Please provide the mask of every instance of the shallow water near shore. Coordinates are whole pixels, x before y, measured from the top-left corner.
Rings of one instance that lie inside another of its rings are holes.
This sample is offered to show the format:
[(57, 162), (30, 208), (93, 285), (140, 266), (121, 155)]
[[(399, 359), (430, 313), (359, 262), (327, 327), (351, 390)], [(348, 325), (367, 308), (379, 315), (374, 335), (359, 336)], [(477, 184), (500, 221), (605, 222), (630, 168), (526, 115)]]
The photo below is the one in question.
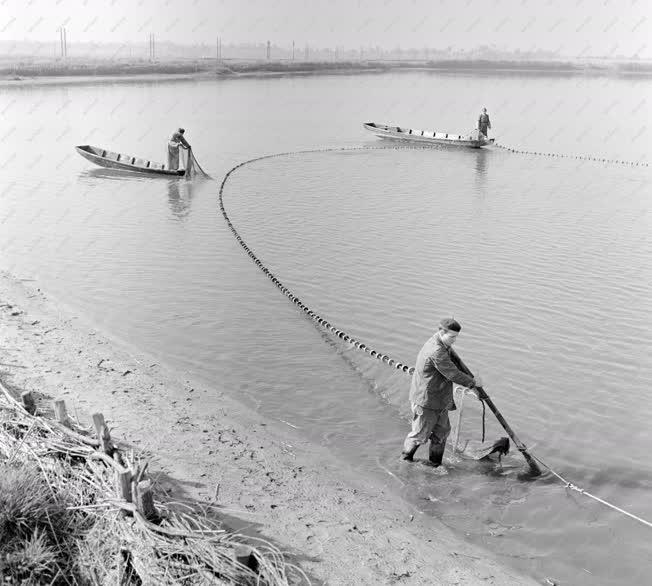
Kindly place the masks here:
[[(650, 80), (399, 73), (369, 76), (299, 78), (15, 88), (3, 93), (0, 108), (13, 130), (3, 143), (0, 208), (2, 265), (65, 300), (111, 334), (200, 380), (225, 388), (265, 414), (298, 428), (395, 492), (528, 573), (574, 584), (638, 583), (652, 568), (649, 529), (545, 478), (533, 483), (519, 480), (523, 460), (511, 453), (501, 470), (486, 469), (454, 456), (448, 460), (446, 473), (397, 461), (406, 424), (408, 378), (326, 336), (290, 304), (243, 252), (224, 223), (217, 204), (219, 180), (234, 164), (263, 154), (336, 146), (380, 146), (360, 128), (368, 120), (460, 132), (471, 129), (477, 109), (488, 106), (499, 142), (521, 149), (645, 161), (652, 141), (639, 120), (649, 118)], [(477, 151), (434, 148), (425, 150), (361, 150), (299, 154), (257, 162), (236, 171), (225, 187), (225, 206), (238, 231), (266, 265), (308, 305), (335, 325), (376, 349), (410, 365), (440, 316), (454, 314), (464, 325), (457, 347), (471, 368), (479, 370), (493, 399), (524, 442), (569, 481), (642, 517), (652, 518), (648, 387), (652, 384), (652, 290), (649, 169), (510, 153), (496, 148)], [(143, 178), (90, 167), (71, 147), (87, 143), (162, 161), (166, 136), (182, 123), (202, 165), (218, 182)], [(479, 440), (481, 431), (479, 403), (467, 398), (461, 439)], [(490, 441), (505, 434), (488, 415), (487, 436)], [(593, 123), (608, 110), (613, 127)]]

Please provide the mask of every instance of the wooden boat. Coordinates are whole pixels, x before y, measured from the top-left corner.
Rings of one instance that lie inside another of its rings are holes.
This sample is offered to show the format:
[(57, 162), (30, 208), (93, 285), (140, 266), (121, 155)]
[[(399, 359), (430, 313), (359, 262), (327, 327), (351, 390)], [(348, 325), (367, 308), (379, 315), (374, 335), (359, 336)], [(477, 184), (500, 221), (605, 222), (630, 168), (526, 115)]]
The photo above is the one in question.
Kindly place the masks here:
[(80, 145), (75, 147), (76, 151), (83, 157), (96, 164), (103, 167), (123, 170), (141, 173), (174, 176), (183, 176), (185, 173), (185, 169), (173, 170), (166, 169), (164, 164), (159, 163), (107, 150), (89, 145)]
[(363, 124), (364, 128), (373, 133), (380, 138), (425, 144), (449, 145), (456, 146), (463, 146), (473, 148), (478, 148), (494, 143), (494, 138), (489, 139), (477, 129), (467, 134), (456, 134), (432, 131), (417, 130), (413, 129), (368, 122)]

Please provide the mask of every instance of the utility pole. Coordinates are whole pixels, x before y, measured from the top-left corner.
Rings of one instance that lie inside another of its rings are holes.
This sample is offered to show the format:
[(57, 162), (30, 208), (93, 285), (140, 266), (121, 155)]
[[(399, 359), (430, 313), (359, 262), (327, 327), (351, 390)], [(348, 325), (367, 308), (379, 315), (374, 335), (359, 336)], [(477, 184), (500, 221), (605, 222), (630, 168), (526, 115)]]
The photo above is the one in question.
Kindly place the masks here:
[(266, 57), (268, 61), (270, 59), (271, 51), (271, 44), (269, 40), (267, 42), (266, 53)]
[(149, 59), (152, 63), (155, 59), (155, 35), (150, 33), (149, 38)]
[(60, 34), (60, 50), (61, 58), (64, 59), (67, 57), (67, 38), (66, 31), (65, 27), (61, 26), (58, 30)]
[(295, 58), (295, 42), (293, 39), (292, 44), (292, 59), (294, 62)]
[(304, 51), (304, 60), (307, 61), (309, 60), (309, 47), (310, 46), (306, 45)]

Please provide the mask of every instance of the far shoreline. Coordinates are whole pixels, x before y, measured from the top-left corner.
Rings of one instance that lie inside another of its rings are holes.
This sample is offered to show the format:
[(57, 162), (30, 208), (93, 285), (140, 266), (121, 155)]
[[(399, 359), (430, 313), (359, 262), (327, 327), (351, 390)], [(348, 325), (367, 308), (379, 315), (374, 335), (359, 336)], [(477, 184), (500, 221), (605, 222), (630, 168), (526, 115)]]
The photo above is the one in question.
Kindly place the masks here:
[(204, 60), (153, 62), (104, 61), (100, 62), (74, 61), (65, 62), (55, 61), (40, 63), (0, 63), (0, 87), (59, 84), (69, 85), (92, 82), (106, 82), (229, 79), (324, 75), (351, 75), (417, 71), (421, 72), (486, 75), (532, 75), (645, 77), (652, 76), (652, 63), (643, 62), (587, 63), (567, 61), (554, 62), (536, 61), (449, 60), (433, 61), (344, 61), (340, 62), (260, 61), (218, 61)]

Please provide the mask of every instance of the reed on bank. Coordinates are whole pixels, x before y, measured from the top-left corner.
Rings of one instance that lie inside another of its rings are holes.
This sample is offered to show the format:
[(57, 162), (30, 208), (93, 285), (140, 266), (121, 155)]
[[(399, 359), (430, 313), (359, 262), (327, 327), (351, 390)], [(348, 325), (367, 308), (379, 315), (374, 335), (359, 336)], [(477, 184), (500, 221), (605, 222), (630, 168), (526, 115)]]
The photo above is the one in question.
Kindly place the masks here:
[(58, 420), (42, 417), (32, 401), (19, 402), (4, 384), (0, 381), (0, 576), (10, 584), (109, 584), (134, 585), (255, 584), (275, 586), (310, 583), (301, 569), (289, 563), (276, 547), (262, 540), (253, 541), (226, 530), (220, 521), (218, 503), (177, 502), (153, 499), (152, 480), (147, 478), (147, 464), (139, 454), (119, 449), (113, 442), (105, 424), (99, 429), (100, 437), (93, 437), (90, 428), (83, 428), (68, 416), (61, 401), (57, 402), (54, 413)]

